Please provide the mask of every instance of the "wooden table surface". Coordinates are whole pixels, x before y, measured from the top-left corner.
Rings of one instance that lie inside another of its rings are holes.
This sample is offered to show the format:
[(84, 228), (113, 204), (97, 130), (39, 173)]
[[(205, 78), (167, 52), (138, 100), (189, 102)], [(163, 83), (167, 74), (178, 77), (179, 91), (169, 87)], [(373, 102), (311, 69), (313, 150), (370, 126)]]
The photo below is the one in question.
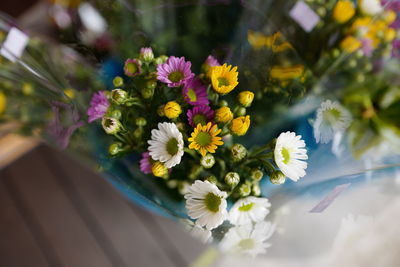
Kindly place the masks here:
[(0, 267), (90, 267), (167, 266), (188, 266), (202, 254), (205, 247), (186, 233), (174, 222), (143, 210), (126, 200), (101, 177), (76, 163), (66, 156), (42, 145), (0, 171)]

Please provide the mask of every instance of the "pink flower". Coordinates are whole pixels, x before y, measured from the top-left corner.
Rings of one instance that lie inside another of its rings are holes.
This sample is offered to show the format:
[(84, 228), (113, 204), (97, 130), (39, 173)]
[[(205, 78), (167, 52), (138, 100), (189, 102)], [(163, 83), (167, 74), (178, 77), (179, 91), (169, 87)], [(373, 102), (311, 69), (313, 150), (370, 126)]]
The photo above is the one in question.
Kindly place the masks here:
[(214, 117), (214, 112), (210, 107), (206, 105), (201, 105), (203, 106), (196, 106), (192, 109), (187, 111), (187, 115), (189, 124), (193, 127), (196, 127), (200, 122), (202, 125), (206, 125), (209, 122), (213, 121)]
[(191, 61), (185, 61), (185, 57), (178, 58), (171, 55), (166, 62), (157, 66), (157, 79), (162, 82), (165, 83), (170, 87), (177, 87), (182, 85), (188, 80), (195, 76), (191, 71)]
[(194, 77), (186, 82), (184, 85), (182, 92), (185, 102), (189, 104), (194, 106), (201, 105), (208, 105), (209, 103), (206, 86), (202, 84), (202, 82), (196, 77)]
[(128, 77), (133, 77), (141, 73), (141, 63), (136, 59), (127, 59), (125, 62), (124, 67), (124, 71), (125, 75), (130, 76)]
[(103, 117), (106, 113), (109, 106), (110, 105), (106, 95), (105, 91), (99, 91), (93, 95), (91, 100), (89, 110), (88, 108), (87, 115), (89, 116), (88, 121), (90, 123), (97, 119), (99, 119)]
[(146, 152), (142, 153), (142, 159), (140, 161), (140, 169), (143, 173), (147, 174), (151, 174), (152, 172), (152, 167), (151, 158), (149, 152)]

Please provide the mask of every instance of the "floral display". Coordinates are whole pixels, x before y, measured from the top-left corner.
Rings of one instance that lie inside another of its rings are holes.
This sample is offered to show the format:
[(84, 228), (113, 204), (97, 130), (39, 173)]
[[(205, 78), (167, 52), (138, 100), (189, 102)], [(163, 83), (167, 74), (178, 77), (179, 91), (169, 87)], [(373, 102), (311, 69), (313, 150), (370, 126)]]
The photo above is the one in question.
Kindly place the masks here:
[[(41, 137), (63, 149), (72, 150), (89, 158), (121, 192), (145, 207), (185, 222), (191, 234), (205, 243), (217, 244), (221, 251), (253, 257), (268, 251), (271, 237), (278, 239), (288, 230), (279, 227), (287, 207), (297, 195), (306, 192), (316, 184), (324, 190), (313, 190), (307, 197), (325, 193), (328, 187), (334, 192), (317, 209), (305, 208), (312, 213), (326, 209), (340, 193), (334, 189), (343, 184), (343, 176), (398, 165), (400, 146), (400, 83), (397, 75), (400, 65), (399, 2), (374, 0), (284, 1), (245, 1), (206, 1), (200, 4), (171, 2), (167, 7), (177, 13), (175, 21), (162, 12), (167, 9), (162, 2), (118, 1), (110, 7), (100, 0), (90, 2), (109, 25), (96, 35), (80, 30), (77, 47), (59, 48), (64, 53), (47, 55), (42, 43), (32, 38), (18, 63), (2, 58), (5, 62), (0, 68), (0, 118), (3, 123), (18, 122), (20, 132)], [(102, 50), (100, 45), (105, 37), (112, 39)]]

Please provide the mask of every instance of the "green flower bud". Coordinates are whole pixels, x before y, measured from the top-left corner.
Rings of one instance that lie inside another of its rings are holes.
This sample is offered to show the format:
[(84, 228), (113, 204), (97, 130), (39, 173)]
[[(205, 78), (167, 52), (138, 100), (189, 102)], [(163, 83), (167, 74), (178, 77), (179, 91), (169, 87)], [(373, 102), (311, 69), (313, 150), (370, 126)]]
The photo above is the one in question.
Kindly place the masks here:
[(142, 48), (140, 52), (139, 58), (141, 59), (139, 60), (142, 60), (146, 62), (151, 62), (154, 58), (154, 54), (151, 48)]
[(193, 165), (191, 169), (188, 177), (193, 180), (197, 178), (203, 170), (203, 167), (199, 165), (195, 164), (197, 165)]
[(136, 128), (133, 133), (134, 137), (139, 138), (142, 136), (143, 132), (143, 128), (139, 127), (140, 128)]
[(251, 186), (249, 184), (245, 183), (246, 184), (242, 184), (239, 188), (239, 194), (241, 197), (245, 197), (250, 195), (251, 191)]
[(206, 154), (205, 156), (201, 158), (201, 162), (200, 160), (202, 166), (207, 169), (213, 167), (215, 163), (215, 159), (213, 155), (211, 154)]
[(161, 64), (167, 61), (168, 57), (164, 55), (162, 55), (160, 56), (155, 59), (155, 63), (158, 65), (159, 64)]
[(28, 83), (23, 83), (22, 87), (22, 91), (24, 95), (30, 95), (32, 94), (34, 90), (32, 84)]
[(234, 144), (231, 149), (232, 156), (234, 161), (237, 162), (245, 158), (247, 154), (247, 150), (243, 145), (239, 144)]
[(160, 106), (159, 106), (157, 110), (157, 114), (161, 117), (165, 116), (164, 110), (164, 106), (166, 105), (162, 105)]
[(218, 104), (219, 104), (220, 107), (223, 107), (228, 106), (228, 102), (225, 100), (220, 100)]
[(225, 183), (233, 188), (240, 182), (240, 177), (238, 173), (234, 172), (228, 172), (225, 176), (224, 181), (225, 179)]
[(111, 156), (114, 156), (118, 154), (122, 151), (123, 151), (123, 144), (120, 142), (114, 142), (116, 143), (112, 143), (109, 147), (108, 151)]
[(120, 110), (116, 109), (114, 110), (113, 110), (109, 113), (110, 115), (110, 117), (114, 118), (119, 120), (122, 116), (122, 112)]
[(140, 91), (143, 98), (145, 99), (149, 99), (153, 97), (154, 93), (154, 88), (150, 88), (146, 87), (146, 88), (141, 89), (141, 91)]
[(210, 183), (217, 184), (218, 182), (217, 178), (214, 176), (212, 175), (207, 177), (206, 176), (205, 181), (209, 181)]
[(112, 135), (117, 133), (121, 130), (122, 126), (119, 120), (111, 117), (103, 117), (102, 121), (102, 125), (105, 132), (108, 134)]
[(263, 178), (263, 174), (264, 175), (262, 171), (258, 169), (253, 169), (255, 170), (252, 170), (251, 174), (251, 178), (255, 181), (259, 181)]
[(348, 64), (351, 68), (355, 68), (357, 65), (357, 61), (353, 59), (349, 61)]
[(111, 91), (111, 97), (112, 101), (119, 105), (124, 104), (128, 98), (129, 97), (127, 92), (121, 89), (115, 89)]
[(340, 56), (340, 50), (336, 48), (334, 50), (333, 48), (332, 55), (335, 59), (336, 58)]
[(157, 80), (148, 80), (146, 83), (146, 87), (150, 89), (155, 89), (157, 85)]
[(286, 179), (286, 176), (280, 171), (275, 171), (271, 173), (270, 178), (271, 183), (276, 184), (278, 184), (279, 185), (284, 183)]
[(237, 111), (237, 113), (236, 111), (237, 116), (245, 116), (246, 114), (246, 108), (242, 107), (240, 107)]
[(122, 77), (118, 76), (116, 76), (113, 80), (113, 85), (116, 87), (122, 87), (124, 85), (124, 81)]
[(254, 196), (260, 196), (261, 194), (261, 190), (259, 184), (257, 183), (258, 184), (253, 184), (252, 187), (252, 192)]
[(178, 181), (176, 180), (168, 180), (167, 183), (167, 187), (171, 189), (177, 188), (178, 184)]
[(147, 123), (146, 119), (142, 117), (137, 117), (139, 118), (136, 118), (135, 122), (137, 126), (142, 127), (146, 125)]

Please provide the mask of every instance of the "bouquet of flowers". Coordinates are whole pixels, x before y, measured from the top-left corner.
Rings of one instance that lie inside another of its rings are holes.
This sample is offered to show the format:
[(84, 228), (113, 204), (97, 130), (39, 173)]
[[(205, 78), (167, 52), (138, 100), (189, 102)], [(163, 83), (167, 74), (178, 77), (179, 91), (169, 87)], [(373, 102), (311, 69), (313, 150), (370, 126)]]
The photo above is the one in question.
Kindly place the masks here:
[[(282, 233), (280, 226), (286, 203), (304, 193), (328, 185), (333, 192), (311, 211), (322, 212), (347, 187), (339, 177), (399, 165), (400, 137), (400, 85), (396, 73), (399, 66), (397, 36), (398, 1), (363, 0), (301, 1), (206, 1), (202, 3), (179, 1), (130, 1), (115, 2), (111, 7), (104, 0), (76, 5), (84, 29), (74, 33), (76, 44), (69, 48), (31, 39), (25, 52), (16, 61), (1, 64), (0, 75), (4, 79), (0, 96), (0, 119), (20, 121), (24, 127), (65, 149), (75, 150), (100, 166), (108, 180), (130, 198), (147, 208), (184, 221), (191, 232), (205, 242), (220, 241), (221, 250), (254, 255), (264, 253), (269, 246), (268, 239), (275, 233)], [(84, 14), (102, 18), (102, 35), (113, 40), (105, 51), (84, 42), (90, 24)], [(28, 101), (33, 109), (27, 112), (4, 103)], [(48, 52), (38, 48), (48, 44)], [(7, 50), (7, 39), (1, 47)]]

